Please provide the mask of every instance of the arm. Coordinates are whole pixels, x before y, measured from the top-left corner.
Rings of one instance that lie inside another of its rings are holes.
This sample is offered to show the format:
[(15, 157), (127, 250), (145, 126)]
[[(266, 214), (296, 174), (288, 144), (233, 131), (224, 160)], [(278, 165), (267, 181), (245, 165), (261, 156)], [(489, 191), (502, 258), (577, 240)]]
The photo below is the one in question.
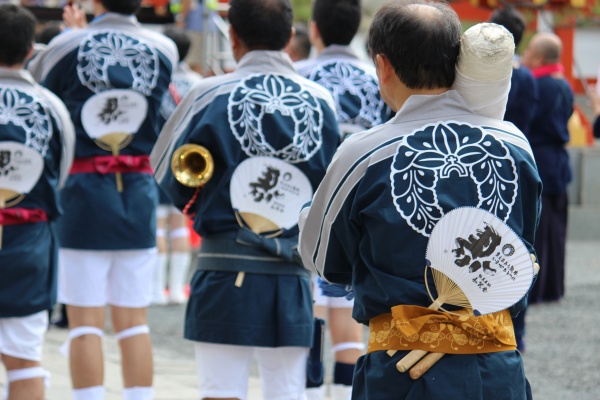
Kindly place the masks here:
[(600, 97), (598, 93), (598, 87), (595, 85), (589, 85), (587, 93), (591, 103), (594, 121), (593, 128), (593, 133), (595, 138), (600, 138)]

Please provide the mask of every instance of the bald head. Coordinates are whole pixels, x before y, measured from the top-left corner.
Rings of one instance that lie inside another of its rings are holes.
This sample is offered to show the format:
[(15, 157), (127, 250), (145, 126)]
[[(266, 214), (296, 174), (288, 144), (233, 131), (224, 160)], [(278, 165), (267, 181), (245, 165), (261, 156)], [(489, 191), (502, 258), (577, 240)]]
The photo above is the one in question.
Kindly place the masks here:
[(562, 43), (559, 37), (552, 33), (548, 33), (542, 32), (533, 36), (523, 56), (522, 63), (530, 69), (535, 69), (547, 65), (556, 64), (560, 62), (562, 47)]

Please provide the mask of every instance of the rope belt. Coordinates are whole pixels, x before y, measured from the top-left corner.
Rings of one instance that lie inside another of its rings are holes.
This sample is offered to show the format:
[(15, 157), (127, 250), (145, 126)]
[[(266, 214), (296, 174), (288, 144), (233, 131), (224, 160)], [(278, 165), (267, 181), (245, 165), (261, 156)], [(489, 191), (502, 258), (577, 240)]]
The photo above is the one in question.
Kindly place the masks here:
[(150, 160), (148, 155), (135, 156), (129, 155), (120, 155), (116, 156), (110, 155), (105, 156), (98, 156), (86, 158), (76, 158), (73, 163), (70, 174), (90, 173), (108, 174), (117, 173), (128, 173), (133, 172), (149, 174), (154, 174), (150, 164)]
[(46, 213), (44, 210), (40, 209), (16, 208), (14, 207), (12, 208), (0, 209), (0, 225), (5, 226), (32, 223), (45, 222), (49, 220)]
[(463, 309), (451, 314), (416, 306), (400, 305), (392, 308), (392, 313), (382, 314), (370, 320), (369, 327), (370, 331), (368, 352), (384, 350), (420, 350), (450, 354), (467, 354), (488, 353), (516, 350), (516, 342), (512, 320), (508, 310), (477, 317), (470, 315), (468, 311)]

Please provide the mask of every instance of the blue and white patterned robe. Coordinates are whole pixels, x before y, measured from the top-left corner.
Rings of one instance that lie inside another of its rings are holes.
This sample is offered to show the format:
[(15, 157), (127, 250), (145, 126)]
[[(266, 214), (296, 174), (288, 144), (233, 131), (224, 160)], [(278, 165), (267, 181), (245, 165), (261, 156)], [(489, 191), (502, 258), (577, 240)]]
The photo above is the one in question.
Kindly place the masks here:
[(8, 177), (10, 173), (18, 173), (18, 154), (12, 154), (6, 147), (6, 142), (17, 142), (39, 153), (44, 165), (41, 175), (34, 187), (22, 200), (10, 208), (41, 209), (46, 213), (48, 221), (3, 226), (2, 245), (0, 252), (0, 318), (25, 316), (50, 309), (56, 301), (56, 286), (58, 239), (56, 233), (56, 222), (63, 211), (58, 201), (58, 190), (64, 183), (73, 159), (75, 134), (65, 105), (53, 94), (36, 83), (28, 72), (0, 68), (0, 174)]
[[(128, 93), (140, 94), (146, 99), (147, 111), (141, 124), (126, 147), (120, 150), (121, 155), (141, 156), (149, 154), (160, 132), (159, 107), (171, 80), (172, 72), (177, 62), (177, 51), (174, 43), (163, 35), (143, 28), (134, 17), (115, 13), (107, 13), (98, 17), (85, 28), (66, 32), (58, 36), (51, 42), (46, 50), (35, 57), (28, 67), (36, 79), (62, 99), (67, 107), (75, 126), (77, 136), (76, 159), (111, 155), (110, 150), (99, 146), (86, 132), (82, 118), (82, 112), (85, 102), (93, 96), (115, 89)], [(153, 175), (145, 173), (129, 172), (122, 174), (124, 192), (117, 192), (114, 174), (86, 173), (72, 174), (60, 196), (66, 212), (59, 225), (61, 247), (94, 250), (121, 250), (150, 248), (155, 246), (155, 211), (158, 197)], [(119, 118), (118, 109), (110, 117)]]
[[(194, 195), (196, 189), (183, 186), (175, 180), (170, 165), (173, 152), (183, 144), (192, 143), (205, 146), (214, 158), (214, 176), (202, 189), (189, 211), (195, 215), (193, 227), (203, 238), (197, 273), (193, 277), (186, 318), (185, 337), (190, 340), (227, 344), (273, 347), (282, 346), (311, 346), (312, 302), (308, 272), (289, 258), (274, 255), (261, 247), (258, 237), (246, 229), (241, 230), (235, 215), (230, 197), (230, 184), (233, 173), (241, 162), (259, 156), (282, 160), (300, 170), (308, 179), (313, 190), (317, 188), (336, 149), (339, 137), (331, 95), (320, 86), (299, 76), (286, 53), (271, 51), (251, 51), (243, 57), (234, 73), (204, 79), (187, 95), (166, 124), (152, 154), (152, 162), (159, 185), (170, 197), (176, 207), (183, 210)], [(266, 245), (288, 244), (287, 249), (292, 250), (297, 240), (297, 224), (274, 240), (266, 240)], [(238, 271), (246, 272), (243, 285), (238, 288), (233, 285)], [(255, 241), (254, 245), (243, 244), (246, 240)]]
[[(371, 130), (353, 135), (341, 145), (309, 208), (303, 209), (299, 224), (301, 229), (299, 250), (307, 268), (316, 268), (328, 281), (353, 285), (356, 296), (353, 317), (366, 325), (371, 318), (388, 312), (395, 305), (414, 305), (427, 307), (432, 303), (424, 283), (425, 254), (429, 236), (437, 221), (447, 212), (461, 206), (471, 206), (488, 210), (506, 222), (523, 240), (531, 253), (539, 216), (541, 185), (529, 143), (522, 133), (510, 123), (474, 115), (457, 92), (452, 90), (437, 96), (411, 96), (392, 120)], [(398, 372), (395, 365), (407, 352), (402, 350), (391, 358), (383, 350), (360, 357), (355, 372), (353, 399), (406, 399), (445, 398), (474, 400), (491, 399), (524, 399), (528, 390), (520, 354), (516, 351), (473, 355), (445, 355), (418, 381)]]
[(335, 102), (338, 120), (343, 138), (350, 134), (372, 128), (387, 121), (392, 116), (392, 112), (382, 99), (379, 90), (378, 79), (373, 65), (360, 61), (350, 46), (330, 45), (318, 54), (317, 58), (301, 61), (295, 64), (298, 72), (302, 75), (326, 88), (333, 96)]

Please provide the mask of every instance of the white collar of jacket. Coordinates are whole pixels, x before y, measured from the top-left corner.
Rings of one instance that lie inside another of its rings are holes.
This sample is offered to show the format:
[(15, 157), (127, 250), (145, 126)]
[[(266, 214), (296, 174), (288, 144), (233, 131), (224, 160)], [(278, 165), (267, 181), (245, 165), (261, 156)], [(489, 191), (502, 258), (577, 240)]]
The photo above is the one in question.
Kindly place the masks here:
[(316, 59), (318, 62), (333, 59), (343, 59), (358, 60), (357, 56), (350, 46), (344, 45), (330, 45), (324, 49), (317, 55)]
[(268, 72), (286, 74), (297, 74), (289, 55), (281, 51), (255, 50), (247, 53), (241, 58), (237, 66), (236, 71), (250, 74), (255, 73), (264, 73)]
[(35, 85), (35, 81), (29, 72), (23, 69), (15, 70), (16, 69), (11, 69), (0, 67), (0, 80), (10, 80), (26, 82), (32, 85)]

